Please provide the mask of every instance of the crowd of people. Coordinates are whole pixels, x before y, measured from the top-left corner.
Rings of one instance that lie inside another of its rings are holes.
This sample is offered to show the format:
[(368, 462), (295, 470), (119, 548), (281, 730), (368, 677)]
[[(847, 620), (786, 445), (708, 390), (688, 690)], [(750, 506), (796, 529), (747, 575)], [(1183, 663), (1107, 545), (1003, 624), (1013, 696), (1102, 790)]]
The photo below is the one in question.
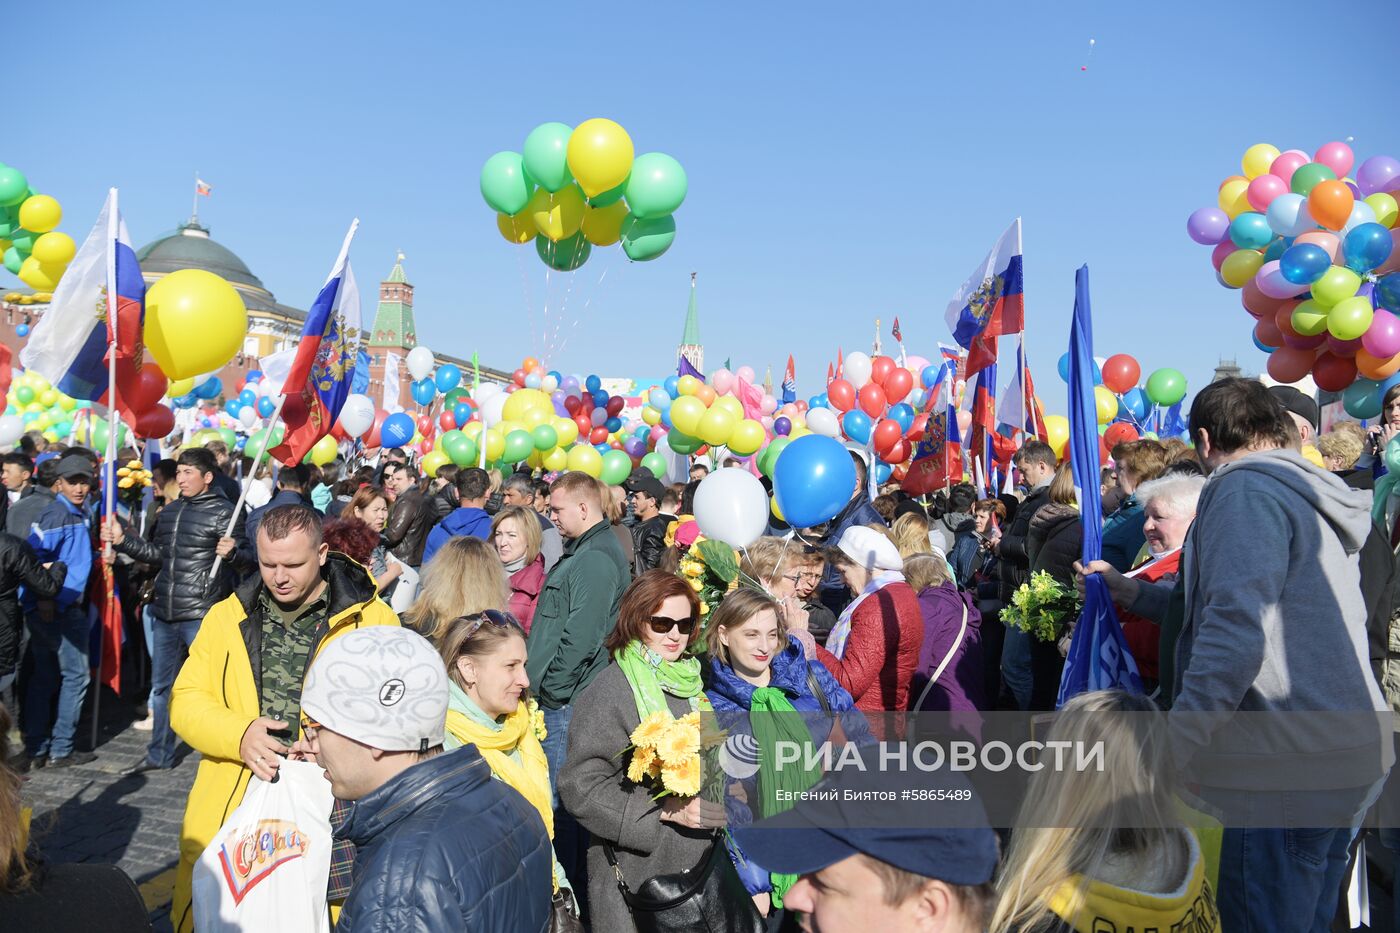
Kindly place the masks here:
[[(734, 581), (712, 605), (686, 567), (700, 545), (694, 498), (710, 467), (697, 461), (685, 483), (667, 484), (641, 469), (616, 488), (577, 472), (545, 477), (444, 465), (430, 479), (398, 448), (323, 467), (283, 466), (272, 481), (216, 443), (153, 464), (154, 500), (102, 517), (99, 458), (80, 447), (51, 451), (31, 435), (3, 459), (5, 533), (0, 535), (0, 688), (21, 726), (23, 747), (0, 765), (0, 913), (49, 918), (56, 897), (81, 910), (81, 871), (47, 862), (20, 819), (24, 774), (92, 762), (75, 735), (89, 683), (89, 585), (110, 571), (127, 597), (130, 636), (149, 653), (148, 750), (129, 775), (174, 768), (186, 744), (201, 756), (184, 812), (172, 924), (191, 930), (193, 866), (255, 780), (272, 781), (288, 759), (315, 761), (331, 783), (334, 844), (325, 896), (338, 930), (670, 930), (660, 900), (702, 911), (713, 930), (1018, 930), (1329, 930), (1355, 838), (1394, 761), (1390, 736), (1333, 735), (1297, 753), (1327, 760), (1340, 816), (1329, 829), (1230, 821), (1212, 837), (1180, 816), (1187, 789), (1170, 777), (1199, 757), (1219, 761), (1226, 736), (1198, 714), (1400, 711), (1400, 627), (1392, 602), (1400, 491), (1384, 467), (1386, 445), (1400, 430), (1400, 388), (1387, 393), (1383, 426), (1317, 434), (1318, 406), (1300, 393), (1227, 378), (1200, 391), (1190, 411), (1190, 441), (1144, 439), (1116, 445), (1101, 477), (1103, 559), (1081, 563), (1084, 521), (1072, 471), (1043, 440), (1027, 439), (1013, 457), (1019, 491), (987, 496), (965, 483), (918, 501), (894, 486), (872, 491), (864, 452), (851, 451), (857, 477), (847, 504), (822, 527), (789, 529), (780, 519), (734, 555)], [(823, 767), (810, 756), (780, 767), (780, 745), (871, 747), (909, 739), (886, 714), (1055, 710), (1075, 618), (1049, 639), (1002, 620), (1019, 589), (1045, 574), (1072, 594), (1093, 573), (1104, 578), (1147, 693), (1100, 690), (1069, 699), (1051, 737), (1106, 742), (1112, 753), (1100, 771), (1032, 774), (1016, 827), (916, 825), (827, 801), (930, 781), (946, 793), (957, 776)], [(745, 739), (746, 764), (695, 775), (695, 792), (660, 794), (634, 747), (647, 724), (695, 715)], [(1219, 813), (1288, 811), (1293, 798), (1215, 769), (1190, 787), (1190, 799)], [(112, 929), (138, 928), (145, 909), (108, 872), (92, 878)], [(1257, 764), (1278, 750), (1231, 734), (1228, 756)], [(0, 715), (0, 752), (9, 744), (8, 711)]]

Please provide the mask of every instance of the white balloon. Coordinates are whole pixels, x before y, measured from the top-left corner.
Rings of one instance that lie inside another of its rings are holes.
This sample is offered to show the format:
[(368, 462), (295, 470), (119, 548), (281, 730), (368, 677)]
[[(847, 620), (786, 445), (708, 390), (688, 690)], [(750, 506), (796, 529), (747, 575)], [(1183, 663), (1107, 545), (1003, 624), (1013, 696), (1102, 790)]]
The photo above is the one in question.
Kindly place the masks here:
[(807, 428), (815, 433), (834, 438), (840, 435), (840, 427), (836, 414), (829, 408), (811, 408), (805, 414)]
[(766, 529), (769, 512), (768, 498), (760, 481), (749, 472), (738, 468), (725, 468), (709, 474), (700, 484), (694, 496), (694, 513), (700, 530), (706, 537), (721, 541), (733, 547), (745, 547), (759, 538)]
[(481, 404), (502, 392), (502, 387), (497, 384), (484, 382), (474, 394), (474, 400), (479, 404)]
[(859, 351), (855, 351), (846, 356), (843, 366), (843, 374), (845, 379), (858, 389), (870, 381), (872, 370), (872, 361), (866, 353)]
[(0, 417), (0, 445), (11, 445), (20, 439), (24, 431), (23, 421), (19, 415), (5, 415)]
[(339, 416), (339, 422), (343, 431), (351, 437), (361, 437), (373, 426), (376, 410), (374, 404), (370, 398), (362, 394), (349, 394), (346, 399)]
[(558, 389), (559, 385), (558, 379), (552, 375), (546, 374), (543, 378), (540, 386), (541, 390), (550, 393)]
[(1343, 239), (1356, 227), (1362, 224), (1377, 222), (1375, 210), (1371, 205), (1361, 200), (1356, 200), (1347, 221), (1339, 235)]
[(480, 413), (482, 420), (488, 428), (500, 423), (504, 419), (503, 410), (508, 399), (506, 394), (499, 392), (480, 402)]
[(258, 415), (253, 405), (245, 405), (240, 411), (238, 420), (244, 428), (251, 429), (258, 420)]
[(424, 346), (417, 346), (410, 351), (407, 356), (407, 362), (408, 368), (414, 380), (426, 379), (432, 372), (434, 367), (434, 359), (432, 351)]

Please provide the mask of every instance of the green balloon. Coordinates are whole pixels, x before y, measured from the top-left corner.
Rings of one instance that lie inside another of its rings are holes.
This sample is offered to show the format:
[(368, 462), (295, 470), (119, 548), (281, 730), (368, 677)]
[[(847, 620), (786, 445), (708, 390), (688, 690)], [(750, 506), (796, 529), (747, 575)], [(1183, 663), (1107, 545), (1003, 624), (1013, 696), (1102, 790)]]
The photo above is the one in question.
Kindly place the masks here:
[(628, 181), (627, 179), (620, 185), (601, 193), (594, 197), (587, 199), (587, 203), (591, 206), (596, 208), (609, 206), (622, 199), (625, 193), (630, 176)]
[(225, 427), (218, 430), (218, 434), (225, 444), (230, 450), (234, 450), (237, 442), (237, 434), (230, 428)]
[(1171, 406), (1181, 401), (1186, 396), (1187, 386), (1185, 376), (1173, 368), (1164, 368), (1155, 371), (1150, 375), (1146, 384), (1146, 394), (1153, 403), (1160, 406)]
[(672, 157), (663, 153), (646, 153), (636, 158), (626, 188), (626, 197), (629, 210), (633, 216), (639, 219), (654, 219), (664, 217), (671, 214), (680, 207), (687, 193), (687, 177), (679, 162)]
[(489, 158), (482, 169), (480, 179), (481, 193), (486, 202), (492, 209), (502, 213), (515, 214), (525, 207), (532, 193), (525, 177), (522, 157), (518, 152), (499, 152)]
[(22, 405), (27, 405), (33, 402), (36, 394), (32, 386), (25, 385), (15, 389), (15, 399)]
[(20, 171), (9, 166), (0, 165), (0, 205), (17, 205), (25, 200), (29, 193), (28, 184), (25, 177)]
[(460, 430), (453, 429), (446, 432), (442, 435), (441, 449), (457, 467), (467, 467), (475, 464), (477, 452), (475, 443)]
[(505, 462), (511, 464), (517, 463), (527, 458), (535, 448), (533, 437), (527, 430), (515, 430), (506, 435), (504, 450), (501, 459)]
[(34, 243), (41, 235), (27, 230), (19, 229), (9, 238), (14, 248), (18, 250), (23, 256), (27, 257), (32, 251)]
[(16, 211), (10, 208), (0, 207), (0, 238), (10, 239), (20, 227)]
[(759, 459), (758, 468), (763, 475), (771, 479), (778, 457), (791, 441), (788, 437), (782, 436), (777, 438), (765, 448)]
[(632, 469), (632, 459), (625, 451), (617, 450), (609, 450), (603, 454), (601, 470), (599, 477), (601, 481), (610, 486), (620, 485), (628, 476)]
[(644, 455), (641, 459), (640, 465), (652, 473), (654, 477), (660, 480), (664, 478), (667, 467), (666, 459), (661, 453), (653, 451)]
[(558, 445), (558, 435), (556, 429), (547, 424), (540, 424), (533, 428), (531, 432), (535, 449), (541, 452), (549, 451)]
[(624, 220), (621, 231), (623, 249), (628, 258), (637, 261), (648, 261), (659, 257), (669, 249), (675, 239), (676, 225), (672, 215), (644, 220), (630, 214)]
[(459, 401), (465, 398), (469, 398), (469, 390), (461, 386), (455, 387), (444, 395), (444, 410), (451, 411)]
[(686, 434), (672, 427), (667, 436), (667, 443), (675, 453), (686, 455), (692, 454), (704, 445), (704, 441)]
[(573, 271), (585, 264), (591, 253), (591, 245), (580, 232), (571, 237), (555, 242), (541, 235), (535, 238), (537, 253), (542, 261), (549, 267), (558, 271)]
[(561, 123), (551, 122), (538, 126), (527, 136), (523, 148), (523, 163), (525, 171), (542, 187), (551, 193), (556, 192), (574, 182), (567, 163), (567, 147), (573, 128)]
[(24, 258), (16, 247), (12, 246), (5, 250), (3, 257), (3, 264), (6, 269), (13, 274), (18, 274), (23, 264)]
[(1335, 180), (1337, 176), (1331, 168), (1324, 164), (1313, 162), (1301, 166), (1293, 172), (1290, 183), (1292, 192), (1296, 194), (1308, 195), (1317, 184), (1329, 180)]

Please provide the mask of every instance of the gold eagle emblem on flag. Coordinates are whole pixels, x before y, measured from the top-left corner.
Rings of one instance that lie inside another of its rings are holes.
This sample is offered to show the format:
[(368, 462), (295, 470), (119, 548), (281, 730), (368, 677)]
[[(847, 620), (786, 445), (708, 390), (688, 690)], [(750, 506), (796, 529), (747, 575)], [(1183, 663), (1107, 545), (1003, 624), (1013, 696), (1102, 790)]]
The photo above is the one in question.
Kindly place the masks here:
[(997, 275), (987, 278), (970, 298), (968, 304), (969, 310), (979, 326), (985, 326), (992, 314), (997, 301), (1002, 293), (1004, 285), (1003, 276)]

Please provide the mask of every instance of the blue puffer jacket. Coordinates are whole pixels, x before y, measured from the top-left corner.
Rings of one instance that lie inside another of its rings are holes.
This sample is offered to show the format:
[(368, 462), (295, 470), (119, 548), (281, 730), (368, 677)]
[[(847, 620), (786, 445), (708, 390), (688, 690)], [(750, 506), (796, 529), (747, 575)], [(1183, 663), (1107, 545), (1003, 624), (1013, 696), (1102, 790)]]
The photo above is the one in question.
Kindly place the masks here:
[(475, 746), (466, 746), (417, 763), (354, 804), (348, 820), (335, 836), (353, 841), (358, 848), (352, 886), (337, 925), (337, 933), (445, 933), (464, 930), (542, 933), (548, 928), (551, 909), (551, 845), (539, 814), (516, 790), (495, 779)]
[[(787, 647), (772, 659), (770, 686), (782, 689), (797, 712), (808, 714), (807, 723), (817, 744), (828, 741), (833, 721), (825, 717), (823, 703), (813, 692), (808, 671), (823, 694), (830, 712), (838, 715), (846, 739), (859, 745), (875, 742), (864, 714), (855, 708), (853, 698), (818, 661), (807, 662), (801, 642), (789, 635)], [(712, 656), (705, 670), (706, 694), (715, 710), (717, 722), (729, 735), (750, 734), (748, 715), (755, 686), (742, 679), (731, 667)], [(750, 894), (772, 891), (769, 873), (746, 857), (730, 833), (726, 833), (726, 843), (735, 866)], [(744, 802), (731, 791), (726, 793), (726, 807), (730, 825), (745, 825), (755, 820), (750, 805), (760, 801), (757, 770), (742, 781)]]

